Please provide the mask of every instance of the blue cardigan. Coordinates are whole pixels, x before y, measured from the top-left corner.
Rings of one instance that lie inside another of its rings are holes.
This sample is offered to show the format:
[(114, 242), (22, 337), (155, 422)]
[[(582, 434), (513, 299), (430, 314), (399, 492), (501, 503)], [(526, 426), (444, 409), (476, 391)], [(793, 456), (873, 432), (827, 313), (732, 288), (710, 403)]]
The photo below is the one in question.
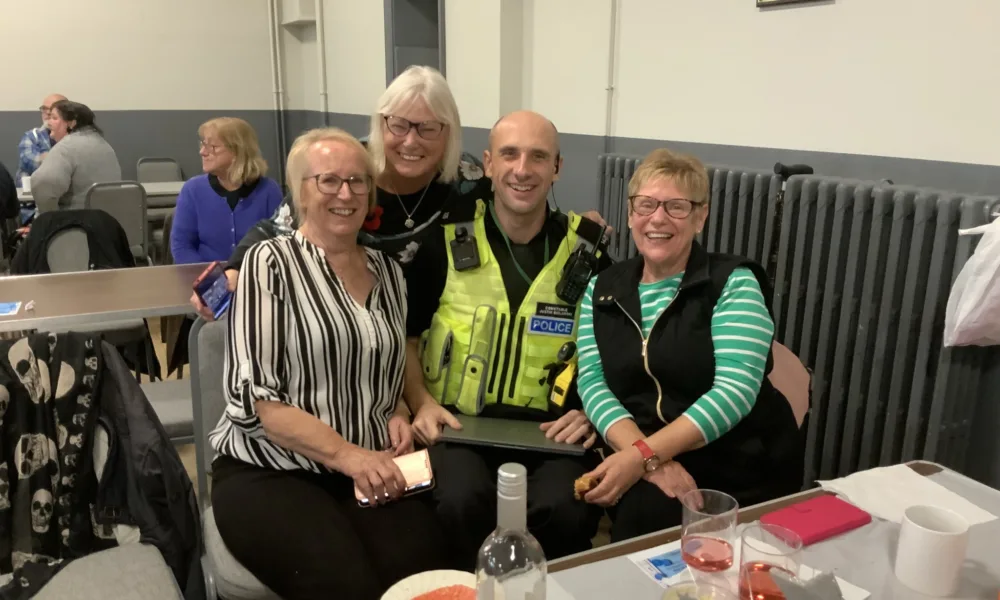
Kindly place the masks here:
[(232, 211), (226, 199), (218, 194), (210, 185), (208, 175), (203, 174), (185, 182), (178, 197), (170, 238), (172, 255), (175, 263), (181, 264), (216, 261), (227, 261), (239, 242), (258, 221), (269, 218), (282, 201), (282, 193), (277, 183), (268, 177), (261, 178), (257, 185), (247, 197), (241, 199)]

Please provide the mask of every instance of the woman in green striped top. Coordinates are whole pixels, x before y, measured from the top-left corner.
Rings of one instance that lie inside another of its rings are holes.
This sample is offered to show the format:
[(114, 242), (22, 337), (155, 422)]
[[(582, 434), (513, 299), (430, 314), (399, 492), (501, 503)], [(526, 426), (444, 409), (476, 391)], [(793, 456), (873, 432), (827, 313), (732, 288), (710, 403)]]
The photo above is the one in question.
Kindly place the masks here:
[(795, 491), (801, 482), (801, 446), (796, 423), (786, 400), (767, 381), (774, 328), (765, 293), (768, 281), (761, 267), (746, 258), (706, 253), (693, 238), (702, 231), (707, 215), (708, 178), (704, 167), (695, 159), (660, 150), (648, 155), (629, 184), (629, 223), (639, 256), (609, 268), (591, 281), (582, 301), (578, 338), (579, 356), (578, 387), (585, 411), (614, 452), (590, 475), (600, 482), (584, 499), (600, 505), (614, 505), (612, 537), (613, 542), (678, 524), (681, 512), (679, 502), (670, 500), (698, 487), (721, 489), (745, 504)]

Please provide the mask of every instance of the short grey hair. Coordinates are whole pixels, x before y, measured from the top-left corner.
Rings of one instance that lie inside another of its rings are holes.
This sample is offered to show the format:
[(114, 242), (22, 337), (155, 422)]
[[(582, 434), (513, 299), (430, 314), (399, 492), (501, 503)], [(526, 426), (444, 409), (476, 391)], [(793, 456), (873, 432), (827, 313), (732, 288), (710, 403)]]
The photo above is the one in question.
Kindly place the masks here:
[(368, 203), (369, 211), (375, 206), (376, 198), (376, 187), (374, 183), (374, 170), (370, 156), (363, 145), (354, 137), (350, 133), (338, 128), (329, 127), (310, 130), (303, 133), (295, 140), (289, 152), (286, 167), (286, 182), (291, 193), (293, 205), (300, 223), (304, 221), (305, 215), (301, 201), (303, 180), (308, 170), (308, 151), (316, 143), (326, 141), (341, 142), (357, 150), (361, 156), (365, 166), (366, 174), (370, 179)]
[(378, 100), (376, 111), (372, 114), (368, 142), (368, 148), (374, 163), (376, 177), (386, 171), (386, 159), (383, 141), (383, 137), (386, 125), (384, 117), (420, 98), (425, 102), (437, 119), (447, 125), (447, 133), (445, 149), (441, 164), (439, 181), (446, 183), (457, 180), (459, 164), (462, 152), (462, 128), (457, 104), (445, 78), (434, 68), (423, 66), (410, 66), (392, 82)]

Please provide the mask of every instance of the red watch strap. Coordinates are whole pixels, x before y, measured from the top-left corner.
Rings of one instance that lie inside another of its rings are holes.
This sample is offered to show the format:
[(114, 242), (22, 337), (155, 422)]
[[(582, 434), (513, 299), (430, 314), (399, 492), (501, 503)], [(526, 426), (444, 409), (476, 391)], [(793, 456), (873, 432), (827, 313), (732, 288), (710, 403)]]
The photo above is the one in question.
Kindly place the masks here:
[(652, 450), (646, 443), (644, 440), (636, 440), (633, 444), (640, 452), (643, 458), (643, 459), (647, 461), (656, 457), (655, 453)]

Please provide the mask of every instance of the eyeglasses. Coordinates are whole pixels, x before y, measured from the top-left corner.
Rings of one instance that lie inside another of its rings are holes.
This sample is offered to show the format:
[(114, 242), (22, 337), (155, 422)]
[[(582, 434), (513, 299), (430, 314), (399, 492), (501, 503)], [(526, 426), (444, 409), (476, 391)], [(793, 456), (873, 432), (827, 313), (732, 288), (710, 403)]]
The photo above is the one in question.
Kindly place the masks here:
[(677, 219), (683, 219), (688, 217), (692, 212), (696, 206), (700, 206), (704, 203), (696, 202), (681, 198), (662, 200), (646, 196), (636, 195), (629, 198), (632, 210), (637, 214), (643, 216), (651, 216), (662, 205), (667, 215)]
[(413, 122), (403, 118), (390, 115), (383, 116), (383, 117), (390, 132), (397, 136), (402, 137), (407, 135), (411, 129), (416, 129), (418, 136), (426, 140), (435, 140), (440, 136), (445, 126), (443, 122), (433, 121)]
[(52, 108), (53, 107), (49, 106), (41, 105), (43, 106), (39, 106), (39, 108), (40, 112), (44, 114), (48, 114), (51, 112)]
[(203, 140), (199, 140), (199, 150), (206, 149), (211, 155), (216, 153), (224, 146), (209, 143)]
[(362, 195), (367, 194), (370, 190), (370, 181), (368, 177), (358, 177), (354, 176), (344, 179), (333, 173), (323, 173), (303, 178), (303, 181), (310, 179), (315, 179), (318, 191), (324, 194), (335, 195), (339, 193), (346, 182), (351, 193), (355, 195)]

